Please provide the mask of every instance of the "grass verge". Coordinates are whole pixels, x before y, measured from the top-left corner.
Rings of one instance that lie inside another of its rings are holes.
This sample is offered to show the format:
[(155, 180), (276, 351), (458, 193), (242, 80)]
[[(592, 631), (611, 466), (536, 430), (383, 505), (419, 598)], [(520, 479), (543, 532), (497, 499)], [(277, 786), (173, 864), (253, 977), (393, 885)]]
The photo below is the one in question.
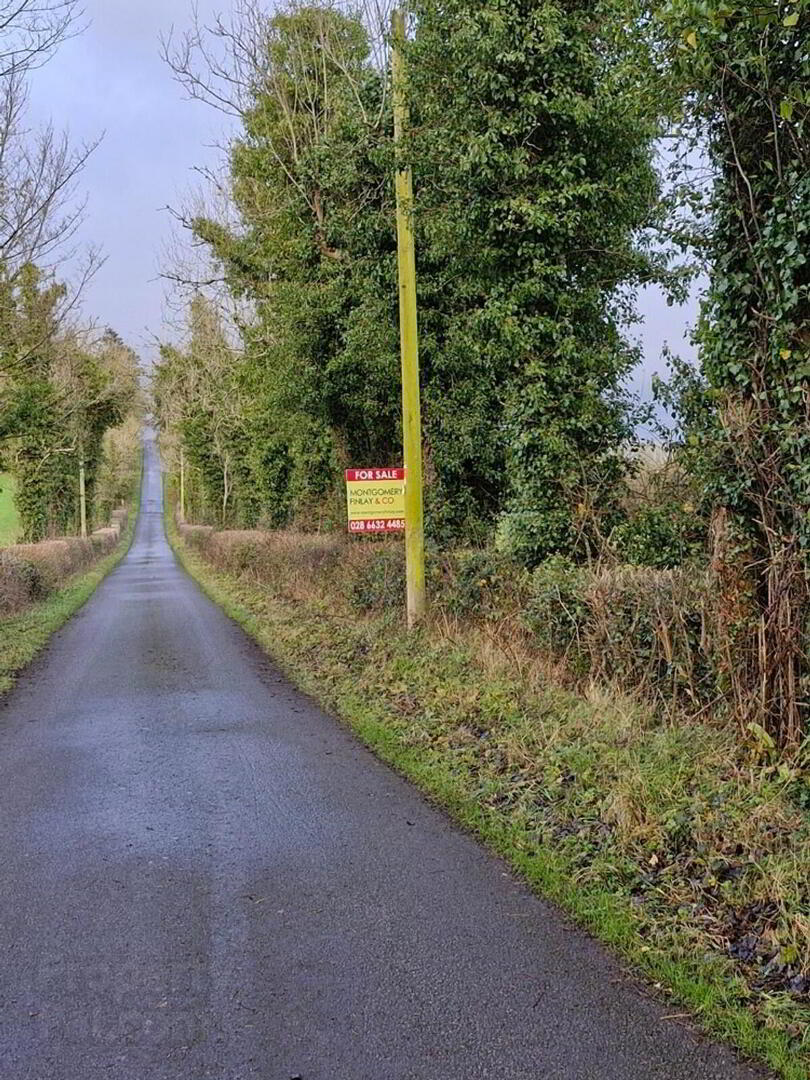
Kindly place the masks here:
[(76, 575), (46, 599), (19, 614), (4, 618), (0, 623), (0, 694), (7, 692), (13, 685), (18, 676), (46, 645), (51, 635), (62, 627), (87, 601), (101, 582), (121, 561), (130, 549), (134, 535), (140, 503), (140, 480), (129, 521), (116, 548), (88, 571)]
[[(558, 904), (673, 1001), (686, 1006), (703, 1029), (771, 1067), (783, 1080), (806, 1080), (810, 1074), (810, 1009), (805, 995), (772, 990), (766, 971), (753, 978), (725, 946), (731, 930), (721, 924), (719, 913), (735, 912), (748, 926), (762, 916), (757, 934), (773, 933), (787, 969), (810, 944), (806, 933), (808, 818), (785, 794), (793, 781), (770, 768), (743, 769), (735, 759), (735, 734), (697, 723), (680, 727), (655, 721), (637, 705), (603, 695), (589, 700), (548, 683), (528, 685), (512, 667), (487, 654), (472, 626), (459, 634), (433, 626), (409, 636), (390, 612), (353, 613), (336, 590), (309, 583), (288, 589), (279, 571), (274, 581), (255, 580), (255, 558), (245, 559), (242, 573), (222, 572), (181, 541), (169, 520), (169, 537), (183, 564), (214, 600), (267, 650), (302, 688), (342, 718), (366, 744), (503, 857), (535, 889)], [(285, 559), (277, 549), (267, 564)]]

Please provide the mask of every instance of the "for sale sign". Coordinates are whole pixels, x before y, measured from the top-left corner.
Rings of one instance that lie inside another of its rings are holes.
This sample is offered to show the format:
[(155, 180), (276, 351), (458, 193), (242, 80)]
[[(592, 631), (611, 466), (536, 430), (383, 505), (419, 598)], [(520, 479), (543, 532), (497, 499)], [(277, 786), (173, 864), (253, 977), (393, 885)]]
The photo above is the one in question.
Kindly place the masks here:
[(346, 470), (347, 499), (349, 531), (353, 533), (367, 533), (400, 531), (405, 529), (405, 470), (400, 468), (366, 468)]

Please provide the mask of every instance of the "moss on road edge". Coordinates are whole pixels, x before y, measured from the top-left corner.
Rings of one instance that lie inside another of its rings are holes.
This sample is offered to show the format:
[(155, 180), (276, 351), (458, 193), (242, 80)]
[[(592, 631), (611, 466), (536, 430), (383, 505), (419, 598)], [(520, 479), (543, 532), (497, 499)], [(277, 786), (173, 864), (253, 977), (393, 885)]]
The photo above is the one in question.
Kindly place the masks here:
[[(342, 719), (375, 754), (409, 780), (505, 860), (538, 893), (556, 903), (579, 924), (621, 956), (633, 973), (643, 976), (668, 1003), (686, 1006), (697, 1025), (706, 1033), (734, 1045), (750, 1059), (766, 1064), (785, 1080), (808, 1080), (807, 1057), (797, 1054), (790, 1033), (759, 1023), (745, 1006), (746, 988), (728, 959), (696, 951), (674, 925), (663, 926), (653, 941), (640, 936), (638, 920), (627, 899), (599, 885), (580, 880), (575, 859), (537, 844), (524, 822), (491, 799), (482, 802), (480, 779), (455, 754), (408, 740), (401, 716), (371, 687), (360, 686), (350, 664), (353, 651), (366, 648), (370, 628), (358, 629), (335, 617), (316, 597), (309, 606), (270, 594), (268, 589), (217, 570), (181, 540), (167, 512), (167, 533), (179, 561), (210, 597), (262, 647), (300, 688)], [(435, 696), (445, 662), (450, 672), (459, 659), (441, 652), (426, 634), (406, 635), (398, 624), (377, 622), (372, 633), (385, 635), (391, 670), (380, 675), (401, 681), (403, 669), (415, 678), (410, 690), (423, 710), (442, 709), (441, 695)], [(429, 673), (420, 685), (419, 670)]]

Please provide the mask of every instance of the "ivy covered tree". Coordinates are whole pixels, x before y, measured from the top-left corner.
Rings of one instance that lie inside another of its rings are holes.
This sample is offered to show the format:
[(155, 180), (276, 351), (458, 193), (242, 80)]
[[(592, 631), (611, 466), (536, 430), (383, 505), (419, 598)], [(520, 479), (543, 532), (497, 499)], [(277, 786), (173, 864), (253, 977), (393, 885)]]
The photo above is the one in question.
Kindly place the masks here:
[(321, 521), (346, 464), (394, 460), (399, 453), (398, 361), (396, 329), (396, 276), (394, 220), (388, 161), (390, 150), (386, 76), (372, 65), (369, 37), (360, 19), (327, 6), (295, 5), (227, 31), (232, 65), (223, 89), (215, 71), (196, 74), (190, 53), (181, 49), (173, 59), (174, 69), (195, 94), (213, 102), (227, 94), (230, 108), (239, 115), (243, 128), (230, 150), (230, 189), (237, 220), (235, 227), (196, 215), (187, 221), (197, 238), (207, 243), (233, 294), (253, 303), (257, 318), (244, 334), (245, 356), (242, 374), (248, 397), (244, 417), (252, 499), (240, 501), (245, 519), (280, 523), (290, 517)]
[(622, 382), (638, 358), (621, 333), (632, 310), (628, 290), (663, 274), (642, 242), (658, 211), (659, 185), (651, 154), (659, 118), (642, 77), (649, 59), (635, 33), (633, 5), (623, 2), (419, 0), (413, 5), (415, 28), (410, 60), (412, 95), (418, 118), (413, 152), (417, 169), (417, 219), (422, 231), (422, 287), (428, 429), (436, 480), (429, 497), (433, 516), (455, 531), (468, 531), (470, 521), (500, 517), (499, 540), (510, 552), (532, 563), (553, 552), (584, 553), (595, 532), (608, 529), (625, 457), (619, 451), (634, 429)]
[(661, 38), (671, 43), (667, 66), (686, 104), (685, 122), (709, 159), (714, 178), (703, 200), (703, 246), (710, 283), (704, 300), (698, 334), (703, 382), (691, 382), (683, 399), (691, 462), (714, 509), (715, 566), (721, 595), (727, 595), (727, 619), (718, 632), (725, 642), (729, 678), (733, 672), (740, 713), (788, 743), (797, 744), (806, 730), (810, 685), (808, 646), (810, 611), (810, 269), (807, 252), (810, 232), (810, 54), (807, 47), (810, 6), (806, 0), (752, 5), (716, 0), (671, 0), (660, 14)]
[(76, 196), (77, 181), (95, 145), (75, 146), (49, 126), (36, 132), (27, 121), (29, 78), (48, 61), (61, 44), (81, 30), (82, 10), (79, 0), (0, 0), (0, 299), (0, 450), (3, 466), (17, 473), (17, 501), (26, 537), (33, 540), (74, 529), (78, 497), (78, 462), (83, 460), (91, 496), (101, 439), (134, 391), (135, 376), (129, 371), (124, 388), (108, 348), (89, 345), (87, 335), (78, 334), (70, 325), (82, 288), (98, 265), (97, 254), (89, 251), (73, 285), (57, 280), (59, 261), (69, 252), (82, 221), (84, 205)]

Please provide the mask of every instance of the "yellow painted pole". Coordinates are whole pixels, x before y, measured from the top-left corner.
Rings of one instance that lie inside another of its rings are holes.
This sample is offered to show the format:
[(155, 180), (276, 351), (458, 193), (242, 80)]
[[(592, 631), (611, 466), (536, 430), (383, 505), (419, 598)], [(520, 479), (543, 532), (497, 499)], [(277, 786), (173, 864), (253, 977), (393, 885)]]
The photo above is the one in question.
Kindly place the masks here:
[(80, 533), (82, 538), (87, 538), (87, 514), (86, 491), (85, 462), (83, 456), (80, 458), (79, 473), (80, 518)]
[(185, 471), (184, 450), (181, 445), (180, 452), (180, 460), (179, 464), (180, 468), (180, 518), (181, 522), (185, 522), (186, 517), (185, 510)]
[[(405, 529), (408, 625), (413, 628), (425, 614), (426, 604), (424, 545), (423, 479), (415, 253), (412, 217), (413, 199), (412, 171), (410, 167), (398, 167), (396, 175), (400, 328), (401, 342), (404, 456), (406, 475), (405, 512)], [(409, 121), (407, 94), (407, 78), (404, 55), (405, 33), (405, 10), (394, 10), (392, 18), (392, 40), (395, 141), (399, 152)]]

